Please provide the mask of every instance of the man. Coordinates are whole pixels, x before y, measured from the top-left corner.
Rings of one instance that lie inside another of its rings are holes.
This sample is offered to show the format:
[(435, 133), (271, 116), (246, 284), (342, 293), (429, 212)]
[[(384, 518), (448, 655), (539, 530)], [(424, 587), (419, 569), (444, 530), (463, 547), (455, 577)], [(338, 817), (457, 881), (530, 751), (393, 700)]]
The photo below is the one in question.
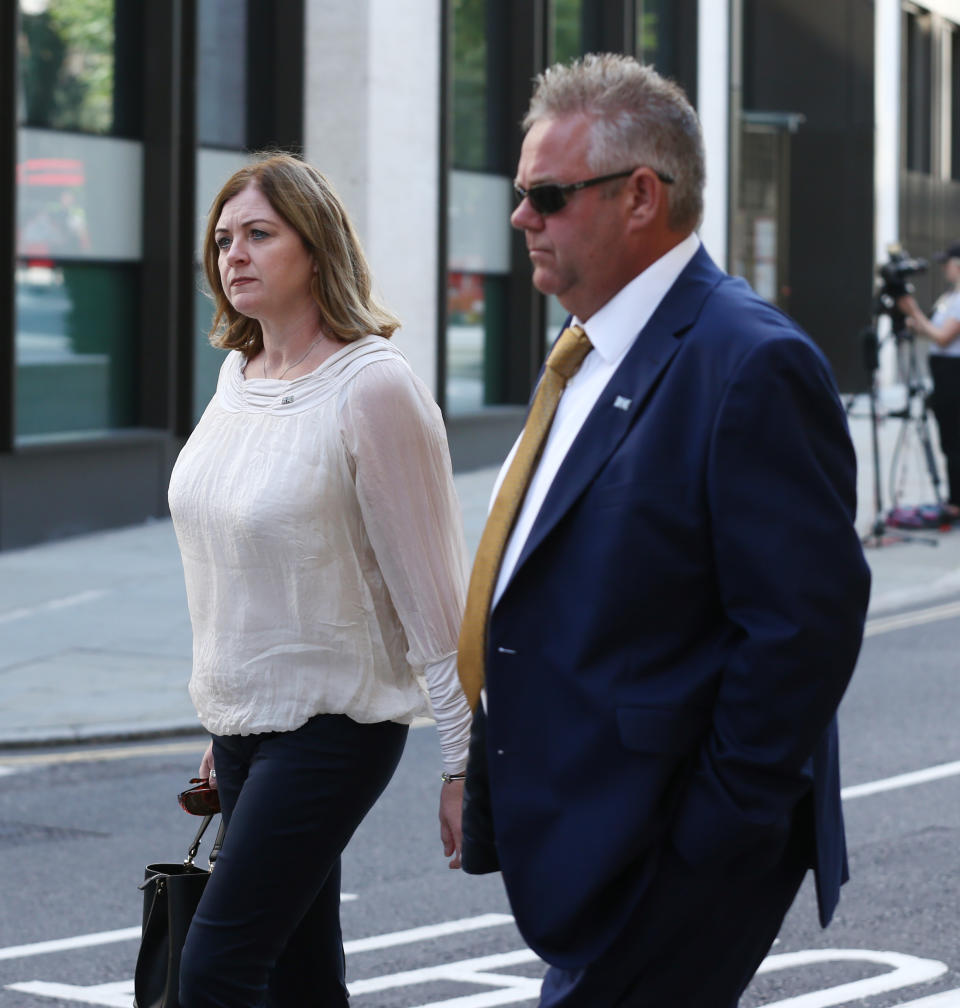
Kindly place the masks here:
[[(815, 867), (821, 922), (827, 924), (847, 875), (834, 716), (859, 652), (870, 580), (855, 527), (855, 459), (829, 367), (815, 345), (791, 321), (713, 264), (694, 232), (701, 218), (704, 159), (699, 123), (681, 90), (628, 57), (603, 55), (552, 68), (539, 77), (525, 125), (512, 223), (525, 234), (537, 290), (557, 297), (572, 317), (544, 373), (523, 435), (505, 469), (475, 565), (460, 645), (460, 673), (466, 694), (476, 708), (464, 810), (464, 868), (471, 873), (501, 869), (519, 930), (550, 966), (542, 986), (542, 1008), (731, 1008), (766, 954), (809, 866)], [(559, 344), (584, 343), (582, 365)], [(547, 385), (560, 395), (551, 423)]]

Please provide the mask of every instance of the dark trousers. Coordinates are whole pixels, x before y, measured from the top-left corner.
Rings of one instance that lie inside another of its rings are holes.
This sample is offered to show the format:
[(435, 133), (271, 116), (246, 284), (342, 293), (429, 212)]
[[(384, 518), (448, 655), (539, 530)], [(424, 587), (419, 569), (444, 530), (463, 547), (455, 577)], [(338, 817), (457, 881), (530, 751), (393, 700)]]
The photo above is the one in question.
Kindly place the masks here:
[(927, 360), (934, 388), (930, 404), (938, 425), (940, 447), (946, 461), (948, 484), (947, 502), (960, 507), (960, 356), (951, 356), (931, 354)]
[(807, 870), (807, 861), (795, 841), (775, 869), (755, 876), (732, 878), (693, 871), (669, 849), (636, 911), (611, 948), (596, 961), (579, 971), (550, 967), (543, 982), (540, 1008), (734, 1008), (773, 942)]
[(188, 933), (181, 963), (181, 1006), (185, 1008), (338, 1008), (348, 1005), (339, 915), (341, 854), (354, 831), (388, 783), (400, 759), (407, 734), (406, 726), (393, 723), (359, 724), (342, 715), (318, 715), (296, 731), (244, 736), (214, 736), (213, 743), (219, 793), (227, 829), (224, 845)]

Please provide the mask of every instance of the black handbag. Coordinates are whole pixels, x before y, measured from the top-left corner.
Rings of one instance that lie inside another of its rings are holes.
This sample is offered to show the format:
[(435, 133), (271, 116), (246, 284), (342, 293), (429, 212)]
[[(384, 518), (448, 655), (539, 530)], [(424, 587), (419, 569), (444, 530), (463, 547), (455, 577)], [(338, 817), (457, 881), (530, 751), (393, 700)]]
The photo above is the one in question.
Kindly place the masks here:
[(194, 864), (203, 835), (214, 816), (206, 815), (202, 822), (183, 862), (149, 864), (145, 870), (145, 879), (139, 888), (144, 892), (142, 935), (135, 971), (135, 991), (134, 1008), (179, 1008), (179, 972), (181, 952), (192, 918), (213, 868), (223, 840), (224, 826), (222, 819), (214, 844), (209, 856), (210, 869), (203, 869)]

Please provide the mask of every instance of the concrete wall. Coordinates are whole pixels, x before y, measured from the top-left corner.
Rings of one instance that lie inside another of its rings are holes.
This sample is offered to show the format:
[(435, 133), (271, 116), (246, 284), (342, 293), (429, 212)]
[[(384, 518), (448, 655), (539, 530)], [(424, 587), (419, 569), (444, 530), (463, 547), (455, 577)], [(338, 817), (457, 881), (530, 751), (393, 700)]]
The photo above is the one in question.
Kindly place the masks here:
[(343, 199), (361, 235), (381, 299), (404, 323), (395, 340), (432, 391), (437, 392), (437, 270), (440, 74), (440, 0), (306, 0), (305, 156), (328, 176)]

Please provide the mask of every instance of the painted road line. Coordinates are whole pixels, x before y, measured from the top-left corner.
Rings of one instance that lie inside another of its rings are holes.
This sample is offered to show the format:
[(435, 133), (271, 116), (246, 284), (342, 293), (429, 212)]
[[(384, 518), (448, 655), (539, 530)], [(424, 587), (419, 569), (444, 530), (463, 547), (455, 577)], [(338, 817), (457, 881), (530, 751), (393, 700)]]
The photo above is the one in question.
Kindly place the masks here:
[(504, 967), (539, 962), (539, 957), (528, 948), (431, 966), (354, 981), (348, 984), (351, 996), (358, 996), (438, 981), (450, 981), (485, 984), (490, 986), (518, 988), (536, 984), (535, 996), (542, 981), (538, 978), (507, 976), (497, 972)]
[(205, 740), (200, 734), (201, 730), (198, 723), (198, 737), (191, 741), (180, 741), (162, 744), (148, 744), (133, 746), (88, 749), (80, 748), (75, 750), (0, 756), (0, 767), (9, 770), (20, 768), (87, 762), (94, 762), (196, 752), (201, 755)]
[(960, 761), (954, 761), (949, 763), (939, 765), (916, 771), (905, 773), (888, 778), (862, 784), (845, 787), (841, 790), (841, 797), (845, 800), (922, 784), (960, 774)]
[(903, 1003), (896, 1008), (960, 1008), (960, 989), (954, 989)]
[(456, 920), (350, 941), (344, 943), (344, 953), (351, 954), (398, 946), (441, 937), (513, 923), (513, 918), (510, 914), (490, 913), (474, 917)]
[[(494, 988), (490, 990), (417, 1004), (416, 1008), (487, 1008), (537, 1000), (541, 979), (503, 972), (508, 968), (539, 962), (537, 955), (525, 948), (358, 980), (348, 984), (352, 998), (435, 982), (451, 982)], [(816, 949), (767, 956), (757, 974), (831, 963), (856, 963), (889, 967), (884, 973), (768, 1003), (762, 1008), (827, 1008), (932, 981), (946, 974), (948, 967), (942, 962), (894, 952), (853, 949)], [(83, 1004), (128, 1008), (134, 984), (129, 980), (86, 987), (40, 981), (11, 984), (6, 989)], [(374, 937), (377, 948), (406, 943), (418, 932), (427, 940), (436, 933), (457, 933), (471, 929), (465, 925), (487, 926), (497, 920), (511, 920), (507, 915), (492, 914)], [(960, 1008), (960, 990), (952, 990), (901, 1003), (899, 1008)]]
[(24, 958), (33, 956), (107, 944), (141, 938), (141, 927), (137, 926), (117, 930), (93, 933), (74, 937), (0, 948), (0, 961)]
[(893, 967), (890, 971), (874, 976), (770, 1003), (762, 1008), (827, 1008), (936, 979), (946, 973), (949, 967), (943, 962), (892, 952), (852, 949), (817, 949), (768, 956), (761, 964), (758, 975), (801, 966), (837, 962), (858, 962)]
[(104, 589), (94, 589), (51, 600), (32, 606), (19, 608), (0, 613), (0, 624), (8, 623), (49, 612), (97, 601), (111, 593), (112, 590)]
[(133, 980), (116, 982), (86, 987), (51, 982), (33, 981), (9, 985), (6, 989), (19, 991), (39, 997), (52, 998), (73, 1003), (100, 1006), (104, 1008), (130, 1008), (135, 993)]
[(940, 605), (884, 617), (868, 619), (865, 627), (864, 638), (869, 637), (893, 631), (960, 616), (960, 601)]
[[(513, 923), (513, 918), (510, 914), (491, 913), (483, 915), (359, 939), (344, 943), (344, 951), (348, 954), (393, 947), (450, 935)], [(29, 944), (0, 948), (0, 961), (24, 958), (141, 938), (141, 926), (127, 928)], [(344, 893), (342, 899), (357, 898), (352, 894)]]

